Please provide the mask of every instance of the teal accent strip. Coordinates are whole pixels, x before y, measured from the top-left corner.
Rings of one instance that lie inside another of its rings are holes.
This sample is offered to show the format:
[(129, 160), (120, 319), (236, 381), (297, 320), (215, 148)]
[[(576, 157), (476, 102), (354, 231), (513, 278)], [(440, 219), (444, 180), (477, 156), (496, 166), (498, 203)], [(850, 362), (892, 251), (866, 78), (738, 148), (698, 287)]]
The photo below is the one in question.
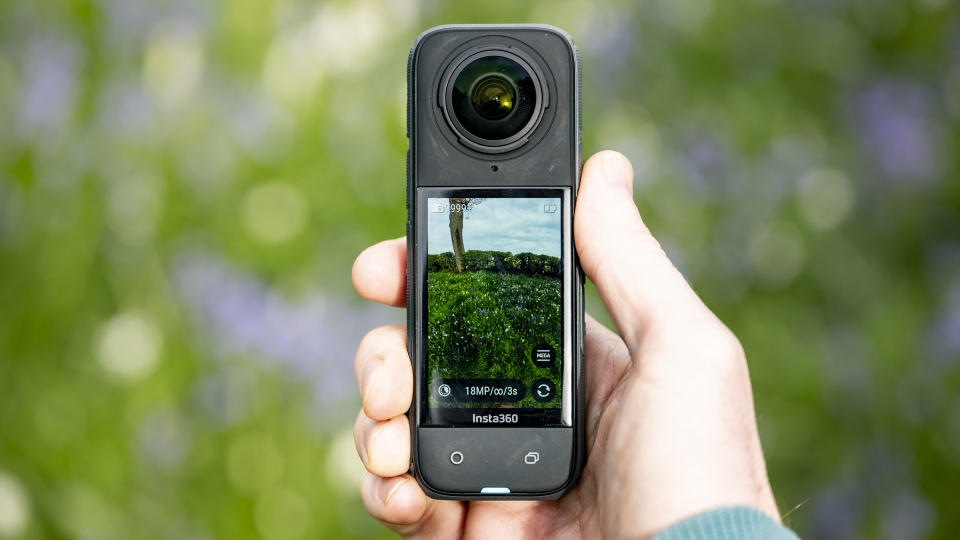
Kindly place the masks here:
[(506, 487), (485, 487), (481, 489), (481, 494), (490, 495), (497, 495), (510, 494), (511, 490)]

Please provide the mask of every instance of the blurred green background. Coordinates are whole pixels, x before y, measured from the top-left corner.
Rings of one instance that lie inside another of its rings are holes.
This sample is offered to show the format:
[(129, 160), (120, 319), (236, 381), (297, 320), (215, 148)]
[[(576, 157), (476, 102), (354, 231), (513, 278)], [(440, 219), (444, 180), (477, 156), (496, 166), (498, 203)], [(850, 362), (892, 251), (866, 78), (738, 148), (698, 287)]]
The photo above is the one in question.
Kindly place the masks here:
[[(268, 1), (18, 0), (0, 7), (0, 538), (299, 539), (391, 536), (364, 513), (357, 486), (361, 472), (350, 430), (359, 403), (351, 366), (356, 344), (368, 328), (403, 320), (403, 311), (363, 303), (351, 290), (351, 261), (368, 243), (404, 234), (405, 70), (409, 47), (421, 31), (437, 23), (546, 21), (571, 31), (584, 55), (584, 152), (616, 148), (635, 160), (637, 203), (651, 228), (703, 298), (742, 339), (751, 365), (760, 427), (774, 489), (789, 524), (806, 538), (952, 538), (960, 526), (960, 228), (960, 6), (949, 0), (659, 0), (612, 2)], [(595, 293), (587, 308), (609, 322)]]

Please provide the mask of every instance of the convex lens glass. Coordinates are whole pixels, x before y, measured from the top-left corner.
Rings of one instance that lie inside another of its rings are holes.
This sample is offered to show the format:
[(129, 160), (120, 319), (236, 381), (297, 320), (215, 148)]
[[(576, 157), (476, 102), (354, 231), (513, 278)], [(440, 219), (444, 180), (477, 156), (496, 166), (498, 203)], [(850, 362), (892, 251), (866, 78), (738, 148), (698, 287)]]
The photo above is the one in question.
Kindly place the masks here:
[(535, 113), (536, 97), (536, 87), (533, 79), (526, 69), (514, 60), (501, 56), (492, 55), (475, 59), (459, 72), (452, 87), (450, 97), (453, 111), (459, 123), (473, 136), (492, 141), (506, 139), (515, 135), (525, 128)]

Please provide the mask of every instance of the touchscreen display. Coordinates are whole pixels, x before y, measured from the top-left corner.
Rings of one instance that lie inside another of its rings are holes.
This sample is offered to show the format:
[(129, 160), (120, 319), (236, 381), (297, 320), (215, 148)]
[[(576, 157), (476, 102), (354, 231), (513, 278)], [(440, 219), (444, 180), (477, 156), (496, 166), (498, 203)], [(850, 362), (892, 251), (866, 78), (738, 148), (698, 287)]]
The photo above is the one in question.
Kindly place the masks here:
[(517, 426), (560, 424), (563, 384), (563, 301), (564, 267), (562, 243), (563, 205), (558, 191), (550, 190), (557, 197), (427, 197), (426, 316), (425, 341), (428, 413), (424, 423), (436, 425)]

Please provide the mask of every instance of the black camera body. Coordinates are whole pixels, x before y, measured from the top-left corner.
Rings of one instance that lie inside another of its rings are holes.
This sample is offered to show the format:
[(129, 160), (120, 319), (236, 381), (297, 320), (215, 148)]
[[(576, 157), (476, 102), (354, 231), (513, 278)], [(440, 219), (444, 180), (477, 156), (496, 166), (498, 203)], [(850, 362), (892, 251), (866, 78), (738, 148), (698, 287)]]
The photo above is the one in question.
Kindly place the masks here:
[(420, 35), (409, 56), (408, 73), (407, 239), (408, 347), (415, 374), (415, 393), (410, 411), (412, 471), (428, 496), (443, 499), (558, 499), (577, 483), (584, 461), (583, 278), (573, 243), (573, 215), (581, 165), (580, 60), (571, 38), (559, 29), (543, 25), (451, 25), (433, 28)]

